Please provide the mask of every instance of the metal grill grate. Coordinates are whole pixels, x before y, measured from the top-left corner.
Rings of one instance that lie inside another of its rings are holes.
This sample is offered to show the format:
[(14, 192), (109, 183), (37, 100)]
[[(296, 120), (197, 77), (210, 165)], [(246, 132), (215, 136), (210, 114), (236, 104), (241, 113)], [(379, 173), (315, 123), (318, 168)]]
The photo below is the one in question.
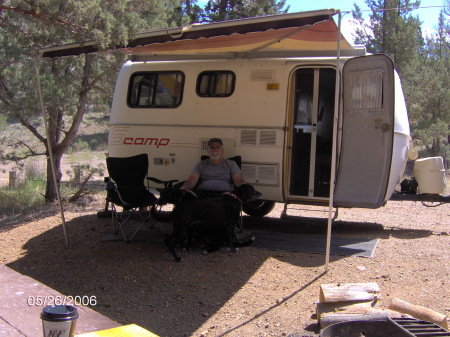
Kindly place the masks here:
[(433, 323), (425, 321), (412, 318), (390, 318), (391, 322), (395, 324), (408, 332), (412, 336), (423, 337), (446, 336), (450, 336), (450, 332), (439, 326)]

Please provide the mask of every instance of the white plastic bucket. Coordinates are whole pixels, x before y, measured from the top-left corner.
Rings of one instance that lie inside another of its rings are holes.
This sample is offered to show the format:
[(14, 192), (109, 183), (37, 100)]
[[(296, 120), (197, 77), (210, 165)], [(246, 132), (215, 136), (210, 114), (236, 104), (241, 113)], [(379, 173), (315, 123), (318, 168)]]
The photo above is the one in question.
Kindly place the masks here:
[(414, 166), (414, 177), (418, 183), (418, 187), (419, 193), (437, 194), (441, 194), (444, 190), (446, 186), (446, 179), (444, 166), (442, 157), (428, 157), (430, 158), (416, 159)]

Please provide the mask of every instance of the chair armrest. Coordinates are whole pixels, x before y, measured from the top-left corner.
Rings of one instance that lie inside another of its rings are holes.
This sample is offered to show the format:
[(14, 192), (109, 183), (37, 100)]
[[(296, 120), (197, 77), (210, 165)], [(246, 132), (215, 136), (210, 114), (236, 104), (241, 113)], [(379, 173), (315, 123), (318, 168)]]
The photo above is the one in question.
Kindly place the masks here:
[(147, 180), (149, 180), (159, 184), (163, 184), (166, 188), (168, 187), (172, 187), (172, 185), (174, 182), (178, 182), (178, 180), (168, 180), (166, 181), (158, 179), (154, 177), (147, 177)]

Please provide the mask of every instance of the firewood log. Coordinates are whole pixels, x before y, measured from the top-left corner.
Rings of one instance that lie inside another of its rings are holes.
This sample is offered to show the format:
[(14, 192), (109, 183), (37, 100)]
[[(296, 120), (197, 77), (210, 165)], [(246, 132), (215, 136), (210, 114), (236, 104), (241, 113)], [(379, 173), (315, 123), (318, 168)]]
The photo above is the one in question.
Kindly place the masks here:
[(359, 301), (376, 301), (380, 299), (380, 290), (378, 284), (374, 283), (339, 283), (335, 284), (325, 284), (320, 286), (320, 303), (338, 302)]
[(447, 316), (430, 309), (420, 306), (411, 304), (405, 301), (401, 300), (397, 298), (394, 298), (389, 306), (389, 309), (394, 310), (401, 313), (405, 313), (410, 315), (418, 319), (434, 323), (438, 325), (447, 330), (449, 329), (448, 325)]

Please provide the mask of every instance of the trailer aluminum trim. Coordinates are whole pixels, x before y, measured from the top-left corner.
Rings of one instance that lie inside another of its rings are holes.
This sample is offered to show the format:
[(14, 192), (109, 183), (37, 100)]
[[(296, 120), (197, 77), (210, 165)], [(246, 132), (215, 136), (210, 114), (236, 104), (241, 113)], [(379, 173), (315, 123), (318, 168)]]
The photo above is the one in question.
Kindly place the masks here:
[[(221, 58), (222, 59), (229, 59), (239, 57), (250, 57), (255, 59), (262, 58), (269, 58), (288, 57), (292, 58), (301, 57), (336, 57), (336, 50), (324, 50), (320, 51), (314, 50), (308, 50), (288, 51), (282, 50), (284, 51), (260, 51), (255, 54), (243, 56), (238, 54), (229, 53), (228, 55), (224, 53), (219, 55), (217, 54), (205, 54), (189, 55), (189, 60), (205, 60)], [(130, 55), (130, 60), (135, 61), (172, 61), (185, 60), (187, 55), (165, 54), (161, 55)], [(366, 51), (365, 47), (358, 46), (354, 46), (354, 49), (342, 50), (341, 56), (346, 57), (353, 57), (366, 55)]]
[[(111, 49), (132, 55), (135, 60), (212, 58), (243, 57), (274, 57), (303, 56), (331, 56), (336, 55), (338, 28), (332, 18), (340, 10), (332, 9), (321, 10), (287, 14), (281, 14), (204, 24), (195, 24), (184, 27), (152, 31), (138, 35), (128, 42), (127, 46), (116, 46)], [(48, 58), (70, 56), (98, 52), (102, 52), (95, 40), (45, 48), (40, 49), (41, 57)], [(340, 34), (342, 55), (354, 56), (361, 55), (362, 50), (353, 47)]]
[[(176, 125), (168, 124), (160, 124), (138, 123), (110, 123), (109, 126), (151, 126), (166, 127), (177, 128), (196, 127), (200, 126), (206, 128), (215, 128), (218, 126), (210, 124), (212, 125), (207, 124), (203, 125), (199, 124), (180, 124)], [(259, 126), (252, 126), (252, 129), (260, 129), (269, 130), (267, 129), (285, 131), (284, 127)], [(221, 128), (242, 129), (248, 128), (247, 126), (241, 125), (223, 125), (225, 126), (220, 126)]]

